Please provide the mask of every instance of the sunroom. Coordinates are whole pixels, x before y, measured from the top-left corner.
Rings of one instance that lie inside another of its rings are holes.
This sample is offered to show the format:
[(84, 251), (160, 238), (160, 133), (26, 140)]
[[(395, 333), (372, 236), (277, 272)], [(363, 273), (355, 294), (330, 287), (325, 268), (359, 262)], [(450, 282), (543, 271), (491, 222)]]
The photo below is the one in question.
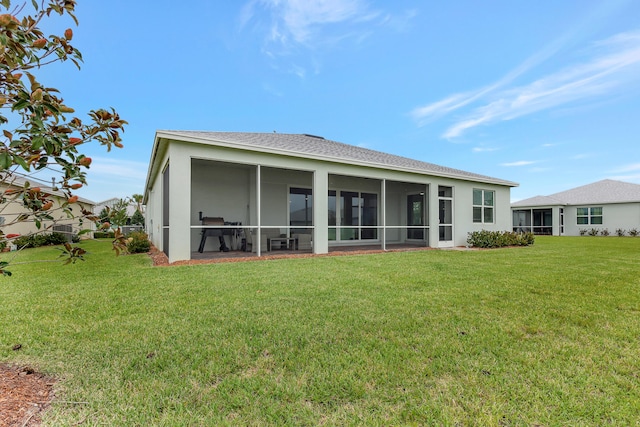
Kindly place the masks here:
[[(507, 229), (509, 224), (509, 190), (513, 183), (339, 143), (308, 135), (162, 131), (157, 133), (145, 191), (147, 210), (147, 229), (153, 243), (167, 254), (171, 262), (213, 256), (259, 256), (278, 253), (326, 253), (336, 248), (363, 247), (385, 250), (398, 246), (439, 247), (465, 244), (467, 230), (480, 228)], [(485, 192), (491, 205), (480, 209), (490, 212), (491, 221), (476, 222), (475, 193)]]
[[(385, 249), (390, 246), (428, 246), (429, 236), (428, 197), (430, 185), (333, 174), (328, 174), (328, 190), (321, 199), (314, 190), (312, 171), (269, 167), (199, 159), (191, 159), (191, 172), (190, 248), (192, 257), (203, 258), (195, 252), (205, 254), (222, 250), (251, 252), (257, 255), (281, 250), (311, 252), (315, 234), (314, 203), (325, 204), (327, 221), (326, 232), (329, 249), (350, 246), (364, 246)], [(215, 227), (210, 223), (212, 218), (219, 219)]]

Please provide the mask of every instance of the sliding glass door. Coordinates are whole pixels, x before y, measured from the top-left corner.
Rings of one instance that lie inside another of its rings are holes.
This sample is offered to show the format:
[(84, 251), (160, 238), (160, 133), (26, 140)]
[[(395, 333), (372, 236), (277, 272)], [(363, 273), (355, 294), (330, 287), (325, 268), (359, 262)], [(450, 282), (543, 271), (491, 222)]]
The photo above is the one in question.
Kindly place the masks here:
[(424, 194), (411, 194), (407, 196), (407, 224), (409, 228), (407, 230), (407, 238), (415, 240), (424, 240), (424, 228), (412, 228), (410, 227), (424, 226), (425, 222), (424, 217)]
[(329, 223), (329, 240), (342, 242), (377, 239), (378, 235), (377, 224), (378, 226), (378, 195), (373, 193), (367, 193), (342, 190), (343, 191), (330, 190), (328, 195)]

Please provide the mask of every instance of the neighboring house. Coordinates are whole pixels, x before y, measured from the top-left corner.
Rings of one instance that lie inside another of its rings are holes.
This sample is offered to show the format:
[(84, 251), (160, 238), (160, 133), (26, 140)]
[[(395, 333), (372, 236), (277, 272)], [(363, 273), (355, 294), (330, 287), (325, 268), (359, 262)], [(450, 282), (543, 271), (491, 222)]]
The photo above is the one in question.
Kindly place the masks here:
[[(4, 182), (0, 182), (0, 191), (5, 200), (0, 206), (0, 226), (5, 235), (14, 234), (25, 235), (38, 232), (59, 232), (68, 236), (70, 240), (72, 236), (84, 229), (94, 230), (95, 226), (92, 221), (85, 220), (81, 225), (78, 218), (69, 218), (67, 214), (60, 209), (61, 205), (67, 200), (63, 191), (55, 190), (50, 186), (32, 178), (26, 178), (15, 176), (9, 178)], [(30, 188), (39, 187), (42, 193), (47, 194), (47, 198), (53, 202), (53, 206), (47, 211), (55, 220), (46, 220), (42, 222), (40, 229), (38, 229), (32, 217), (24, 221), (13, 223), (21, 214), (26, 214), (30, 213), (24, 206), (21, 195), (15, 194), (15, 190), (24, 188), (26, 180), (30, 182)], [(79, 198), (77, 202), (68, 206), (73, 214), (80, 216), (82, 209), (93, 213), (95, 203), (87, 199)], [(93, 238), (92, 233), (85, 233), (79, 238)]]
[[(95, 213), (99, 215), (102, 211), (104, 209), (107, 207), (111, 208), (122, 199), (114, 197), (95, 204)], [(137, 211), (137, 204), (131, 200), (127, 206), (127, 214), (130, 218)]]
[[(201, 243), (202, 218), (223, 218), (228, 224), (221, 229), (237, 229), (240, 222), (243, 231), (251, 236), (252, 250), (259, 255), (267, 248), (264, 241), (269, 236), (304, 239), (314, 254), (327, 253), (332, 246), (375, 245), (384, 250), (392, 244), (411, 244), (434, 247), (465, 246), (469, 232), (480, 230), (509, 230), (511, 226), (510, 211), (510, 188), (518, 185), (512, 182), (332, 141), (317, 136), (298, 134), (174, 131), (158, 131), (155, 136), (145, 188), (146, 228), (154, 245), (165, 252), (171, 262), (190, 259)], [(219, 250), (217, 239), (207, 239), (204, 251)]]
[(538, 196), (513, 203), (511, 207), (513, 218), (512, 223), (514, 231), (531, 231), (536, 234), (580, 236), (580, 230), (589, 230), (596, 229), (600, 231), (606, 229), (613, 234), (617, 228), (627, 231), (631, 229), (640, 229), (640, 185), (631, 183), (607, 179), (547, 196)]
[[(129, 201), (126, 210), (127, 216), (131, 218), (139, 208), (141, 212), (144, 216), (144, 208), (141, 204), (139, 207), (135, 201), (128, 199), (115, 198), (111, 198), (98, 203), (97, 203), (95, 207), (95, 211), (96, 215), (100, 215), (106, 207), (112, 209), (114, 205), (122, 200)], [(126, 235), (131, 232), (136, 231), (143, 231), (144, 227), (141, 225), (135, 225), (132, 224), (128, 225), (121, 225), (121, 231)], [(112, 229), (118, 228), (116, 226), (112, 225)]]

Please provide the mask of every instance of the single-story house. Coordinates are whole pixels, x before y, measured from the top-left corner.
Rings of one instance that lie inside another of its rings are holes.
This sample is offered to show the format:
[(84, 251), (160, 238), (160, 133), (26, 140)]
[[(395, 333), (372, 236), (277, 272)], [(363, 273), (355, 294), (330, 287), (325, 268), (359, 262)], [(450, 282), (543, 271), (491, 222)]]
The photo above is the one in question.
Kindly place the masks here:
[(634, 229), (640, 230), (640, 185), (614, 180), (607, 179), (546, 196), (537, 196), (516, 202), (511, 205), (514, 231), (531, 231), (535, 234), (579, 236), (582, 231), (595, 229), (599, 232), (606, 230), (612, 234), (618, 229), (628, 231)]
[[(99, 215), (107, 206), (110, 210), (112, 208), (123, 199), (115, 197), (99, 202), (97, 202), (95, 206), (95, 213)], [(126, 200), (128, 201), (127, 210), (127, 216), (132, 217), (138, 208), (135, 202), (131, 200)]]
[[(326, 253), (332, 248), (341, 246), (374, 245), (384, 250), (392, 244), (410, 244), (434, 247), (465, 246), (469, 231), (483, 230), (510, 230), (510, 190), (516, 183), (328, 140), (318, 136), (301, 134), (177, 131), (158, 131), (155, 136), (145, 187), (146, 227), (153, 245), (167, 253), (170, 262), (191, 259), (195, 252), (222, 251), (226, 238), (231, 249), (251, 250), (258, 255), (276, 248), (305, 248), (316, 254)], [(219, 239), (205, 239), (202, 231), (211, 229), (215, 223)]]
[[(11, 234), (25, 235), (40, 232), (57, 232), (67, 235), (70, 241), (72, 236), (84, 229), (95, 230), (95, 225), (90, 220), (80, 224), (78, 218), (71, 218), (61, 209), (61, 205), (67, 200), (63, 192), (35, 179), (14, 175), (5, 177), (4, 181), (0, 181), (0, 191), (4, 200), (0, 214), (0, 227), (5, 236)], [(25, 220), (17, 221), (20, 216), (32, 212), (25, 208), (20, 190), (24, 189), (27, 182), (32, 189), (38, 186), (41, 195), (52, 201), (52, 206), (46, 211), (52, 216), (54, 220), (43, 220), (39, 229), (36, 225), (33, 216)], [(84, 198), (78, 198), (77, 202), (70, 205), (69, 207), (74, 215), (80, 216), (82, 210), (93, 212), (95, 202)], [(93, 238), (92, 233), (85, 233), (80, 238)]]

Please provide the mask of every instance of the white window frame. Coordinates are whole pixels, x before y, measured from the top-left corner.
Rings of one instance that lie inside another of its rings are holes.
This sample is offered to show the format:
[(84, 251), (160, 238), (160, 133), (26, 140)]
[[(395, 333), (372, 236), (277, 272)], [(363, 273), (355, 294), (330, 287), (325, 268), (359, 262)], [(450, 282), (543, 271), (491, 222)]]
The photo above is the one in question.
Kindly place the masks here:
[[(604, 225), (603, 216), (604, 210), (602, 206), (592, 206), (586, 207), (576, 207), (576, 223), (578, 226), (595, 225)], [(586, 218), (587, 222), (582, 224), (577, 220), (580, 218)], [(594, 223), (593, 220), (595, 218), (600, 218), (600, 223)], [(580, 209), (586, 209), (586, 214), (580, 214)], [(600, 214), (594, 214), (593, 210), (599, 209)]]
[[(472, 192), (472, 219), (473, 223), (478, 224), (495, 224), (496, 219), (495, 216), (496, 194), (495, 190), (489, 190), (477, 188), (474, 188)], [(481, 192), (481, 204), (475, 204), (475, 195), (477, 191)], [(476, 221), (474, 213), (476, 209), (480, 209), (481, 216), (480, 217), (480, 221)], [(491, 205), (486, 204), (487, 200), (485, 196), (488, 192), (492, 194), (491, 201)], [(491, 221), (486, 221), (486, 210), (491, 208)]]

